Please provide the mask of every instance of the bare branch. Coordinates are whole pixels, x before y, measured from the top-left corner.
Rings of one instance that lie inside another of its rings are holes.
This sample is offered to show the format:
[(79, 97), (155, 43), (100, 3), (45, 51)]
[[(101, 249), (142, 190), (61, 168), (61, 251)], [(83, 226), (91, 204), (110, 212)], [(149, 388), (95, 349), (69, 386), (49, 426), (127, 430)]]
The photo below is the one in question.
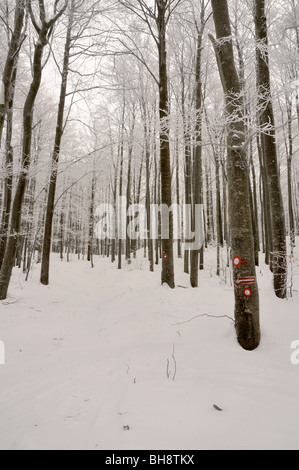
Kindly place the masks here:
[(188, 320), (180, 322), (177, 322), (170, 325), (174, 326), (186, 323), (188, 323), (192, 321), (197, 318), (203, 317), (216, 318), (227, 318), (231, 320), (234, 324), (235, 320), (233, 318), (227, 315), (223, 315), (219, 316), (207, 314), (199, 314), (201, 315), (196, 315), (196, 316)]
[(32, 8), (31, 4), (31, 0), (27, 0), (27, 7), (30, 17), (32, 23), (34, 27), (38, 34), (40, 34), (41, 29), (38, 25), (35, 18)]

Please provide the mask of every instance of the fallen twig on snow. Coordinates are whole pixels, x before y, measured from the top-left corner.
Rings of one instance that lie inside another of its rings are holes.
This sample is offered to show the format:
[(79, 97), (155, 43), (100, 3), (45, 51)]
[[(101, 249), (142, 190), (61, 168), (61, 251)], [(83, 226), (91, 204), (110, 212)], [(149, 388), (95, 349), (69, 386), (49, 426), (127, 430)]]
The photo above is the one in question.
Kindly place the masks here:
[(173, 323), (170, 325), (174, 326), (190, 322), (197, 318), (202, 317), (206, 317), (217, 318), (226, 318), (230, 319), (234, 324), (235, 322), (235, 320), (231, 317), (227, 315), (217, 316), (218, 315), (203, 314), (199, 314), (201, 315), (196, 315), (196, 316), (188, 320), (180, 322)]

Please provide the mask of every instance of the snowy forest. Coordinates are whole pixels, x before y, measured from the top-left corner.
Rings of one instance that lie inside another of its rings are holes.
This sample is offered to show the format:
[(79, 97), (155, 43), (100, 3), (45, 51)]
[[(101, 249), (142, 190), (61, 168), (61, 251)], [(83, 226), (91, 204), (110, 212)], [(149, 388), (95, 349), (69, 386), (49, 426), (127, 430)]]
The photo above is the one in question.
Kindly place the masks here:
[(0, 0), (0, 146), (0, 449), (96, 449), (100, 450), (157, 449), (298, 449), (299, 399), (299, 251), (299, 3), (295, 0)]

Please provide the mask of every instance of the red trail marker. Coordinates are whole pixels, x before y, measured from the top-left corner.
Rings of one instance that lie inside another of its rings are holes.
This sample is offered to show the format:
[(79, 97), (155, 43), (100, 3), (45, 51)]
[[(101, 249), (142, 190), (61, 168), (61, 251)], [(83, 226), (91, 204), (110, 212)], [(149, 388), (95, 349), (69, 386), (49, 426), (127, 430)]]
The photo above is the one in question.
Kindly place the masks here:
[(235, 279), (235, 283), (238, 287), (239, 286), (243, 284), (251, 284), (256, 283), (256, 277), (253, 276), (243, 277), (238, 276), (236, 280)]

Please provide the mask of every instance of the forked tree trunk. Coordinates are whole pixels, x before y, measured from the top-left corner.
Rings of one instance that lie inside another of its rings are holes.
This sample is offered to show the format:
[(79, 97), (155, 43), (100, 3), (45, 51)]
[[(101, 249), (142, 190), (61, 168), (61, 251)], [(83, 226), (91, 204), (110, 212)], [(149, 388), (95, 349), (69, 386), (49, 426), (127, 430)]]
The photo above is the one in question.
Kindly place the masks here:
[(229, 200), (229, 211), (231, 246), (233, 265), (235, 309), (235, 327), (239, 344), (246, 350), (254, 350), (260, 344), (259, 301), (258, 285), (256, 280), (255, 259), (251, 214), (249, 208), (249, 165), (245, 145), (246, 128), (242, 113), (244, 109), (240, 83), (234, 60), (232, 37), (227, 0), (212, 0), (212, 7), (217, 36), (217, 40), (211, 37), (215, 50), (221, 79), (226, 100), (226, 106), (228, 125), (227, 152), (227, 169)]

